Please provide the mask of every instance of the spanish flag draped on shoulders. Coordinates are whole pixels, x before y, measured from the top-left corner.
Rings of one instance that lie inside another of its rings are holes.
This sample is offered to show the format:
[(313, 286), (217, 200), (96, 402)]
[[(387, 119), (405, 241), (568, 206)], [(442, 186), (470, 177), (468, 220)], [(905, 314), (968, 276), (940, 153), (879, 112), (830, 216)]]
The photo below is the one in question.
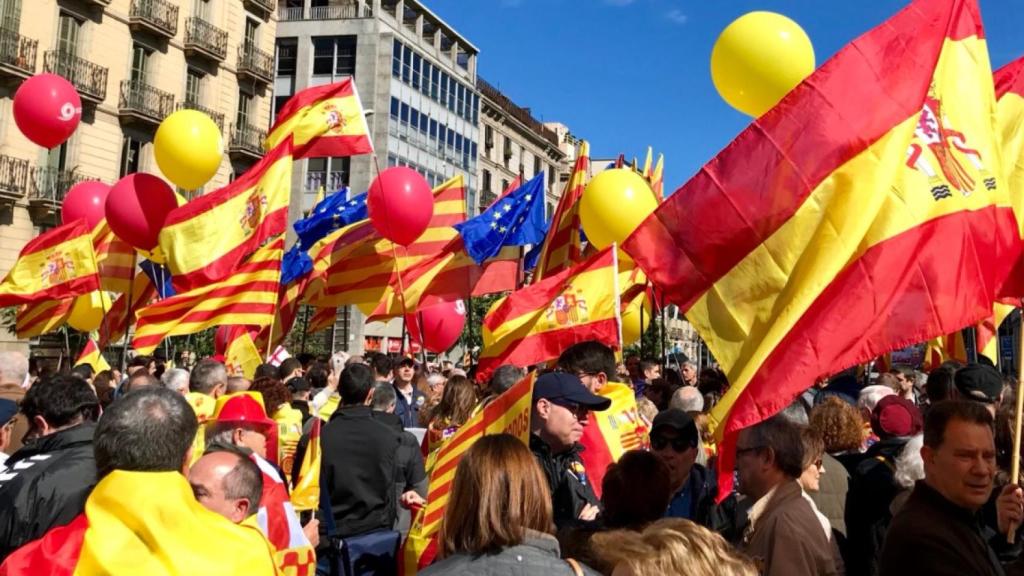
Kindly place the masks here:
[(258, 528), (235, 524), (205, 508), (195, 500), (187, 480), (179, 472), (138, 472), (114, 471), (101, 480), (87, 500), (85, 512), (68, 525), (51, 531), (41, 538), (15, 551), (0, 567), (0, 575), (45, 574), (52, 576), (86, 576), (115, 575), (180, 576), (202, 574), (269, 576), (277, 573), (271, 547)]
[(679, 305), (726, 371), (731, 387), (709, 416), (720, 443), (720, 496), (730, 489), (738, 432), (779, 412), (820, 376), (834, 373), (892, 350), (960, 329), (990, 315), (996, 295), (1021, 251), (1021, 238), (1000, 162), (993, 83), (979, 10), (975, 0), (918, 0), (841, 50), (745, 131), (640, 225), (623, 246), (663, 294)]

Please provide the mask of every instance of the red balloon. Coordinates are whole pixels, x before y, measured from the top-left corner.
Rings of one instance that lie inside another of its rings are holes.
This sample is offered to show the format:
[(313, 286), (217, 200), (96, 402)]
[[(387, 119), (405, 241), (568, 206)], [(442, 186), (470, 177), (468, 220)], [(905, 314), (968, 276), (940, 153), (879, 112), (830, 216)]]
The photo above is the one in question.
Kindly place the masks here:
[[(406, 324), (412, 341), (419, 342), (430, 352), (439, 353), (446, 351), (455, 344), (463, 330), (466, 318), (465, 305), (461, 299), (454, 302), (446, 302), (420, 309), (417, 313), (406, 315)], [(422, 338), (419, 327), (420, 318), (424, 328)]]
[(419, 173), (409, 167), (392, 167), (381, 172), (373, 182), (368, 191), (367, 205), (369, 218), (378, 232), (383, 236), (399, 245), (406, 246), (415, 241), (426, 229), (433, 214), (433, 194), (428, 183)]
[(24, 81), (15, 94), (13, 104), (13, 114), (16, 124), (24, 135), (33, 142), (46, 148), (53, 148), (66, 141), (76, 129), (81, 119), (82, 106), (80, 97), (73, 85), (61, 76), (54, 74), (47, 73), (34, 76)]
[(105, 214), (111, 230), (120, 238), (138, 249), (149, 251), (158, 245), (158, 235), (169, 212), (178, 206), (174, 191), (161, 179), (148, 173), (133, 173), (119, 180), (111, 189), (105, 204)]
[(67, 224), (76, 220), (84, 219), (90, 228), (94, 228), (101, 221), (105, 218), (105, 203), (111, 189), (110, 185), (97, 181), (84, 181), (73, 186), (66, 195), (61, 207), (61, 213), (62, 223)]

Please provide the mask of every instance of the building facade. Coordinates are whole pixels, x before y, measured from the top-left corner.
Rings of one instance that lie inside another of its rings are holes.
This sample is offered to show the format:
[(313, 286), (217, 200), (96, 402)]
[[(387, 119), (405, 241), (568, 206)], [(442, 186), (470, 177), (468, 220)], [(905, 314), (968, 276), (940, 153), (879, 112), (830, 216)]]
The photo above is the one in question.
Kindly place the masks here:
[[(142, 171), (162, 176), (153, 156), (153, 138), (160, 121), (178, 108), (192, 108), (208, 113), (221, 128), (226, 155), (220, 169), (204, 189), (209, 191), (224, 185), (258, 160), (270, 119), (276, 13), (272, 0), (0, 0), (0, 131), (0, 275), (7, 273), (26, 241), (60, 222), (60, 204), (71, 185), (90, 179), (113, 183), (126, 174)], [(23, 79), (46, 71), (66, 77), (78, 89), (83, 105), (81, 125), (65, 144), (48, 151), (30, 142), (20, 133), (12, 118), (12, 98)], [(27, 348), (11, 334), (0, 329), (0, 348)], [(190, 195), (204, 191), (180, 191)]]
[[(295, 92), (352, 76), (365, 110), (376, 154), (349, 158), (313, 158), (297, 163), (293, 182), (292, 221), (310, 208), (320, 187), (330, 194), (346, 184), (356, 194), (366, 190), (380, 168), (405, 165), (419, 171), (433, 187), (460, 173), (464, 177), (468, 207), (478, 204), (477, 159), (479, 151), (480, 96), (476, 89), (477, 48), (417, 0), (278, 0), (277, 57), (274, 85), (275, 108), (280, 107)], [(364, 326), (364, 318), (354, 307), (340, 309), (333, 334), (333, 348), (361, 352), (366, 342), (389, 349), (389, 342), (401, 338), (401, 322)]]

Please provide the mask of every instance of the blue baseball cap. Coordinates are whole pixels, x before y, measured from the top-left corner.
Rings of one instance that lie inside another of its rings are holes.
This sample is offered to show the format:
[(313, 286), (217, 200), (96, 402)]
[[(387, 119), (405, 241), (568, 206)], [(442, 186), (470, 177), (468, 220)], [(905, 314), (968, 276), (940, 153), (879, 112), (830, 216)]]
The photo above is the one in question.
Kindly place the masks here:
[(14, 400), (0, 398), (0, 427), (11, 421), (18, 412), (19, 409), (17, 404)]
[(602, 411), (608, 409), (611, 403), (611, 399), (596, 395), (590, 392), (576, 375), (560, 372), (552, 372), (540, 376), (534, 384), (533, 399), (534, 403), (541, 398), (562, 406), (571, 405), (577, 405), (593, 411)]

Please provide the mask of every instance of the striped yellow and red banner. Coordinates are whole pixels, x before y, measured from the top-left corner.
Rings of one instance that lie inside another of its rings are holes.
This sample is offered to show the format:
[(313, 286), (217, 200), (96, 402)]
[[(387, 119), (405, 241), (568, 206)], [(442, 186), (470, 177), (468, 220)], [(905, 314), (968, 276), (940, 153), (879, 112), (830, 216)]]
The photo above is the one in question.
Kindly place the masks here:
[(963, 333), (960, 329), (949, 334), (936, 337), (929, 340), (926, 344), (925, 361), (924, 363), (926, 370), (932, 370), (939, 367), (943, 363), (949, 361), (968, 363), (968, 356)]
[(64, 299), (99, 290), (100, 282), (91, 234), (84, 220), (79, 220), (50, 230), (29, 241), (22, 249), (17, 260), (0, 284), (0, 307), (13, 306), (48, 299)]
[(333, 307), (315, 307), (315, 311), (309, 321), (306, 331), (309, 335), (326, 330), (332, 327), (335, 323), (337, 316), (337, 308)]
[(99, 346), (103, 348), (124, 338), (126, 332), (135, 320), (138, 311), (157, 297), (156, 288), (151, 282), (146, 274), (140, 273), (135, 276), (130, 293), (123, 294), (115, 300), (100, 326), (99, 333)]
[(566, 347), (582, 341), (595, 340), (616, 349), (620, 348), (619, 292), (616, 250), (610, 246), (584, 262), (513, 293), (495, 303), (484, 319), (482, 329), (483, 349), (480, 355), (477, 378), (484, 382), (493, 370), (504, 363), (524, 367), (557, 358)]
[[(997, 115), (1002, 156), (1012, 205), (1017, 217), (1021, 236), (1024, 237), (1024, 56), (1006, 65), (994, 73), (995, 90), (997, 101)], [(1008, 304), (1019, 305), (1024, 295), (1024, 259), (1017, 262), (1009, 278), (1000, 291), (1001, 299)]]
[(456, 469), (462, 456), (474, 442), (485, 435), (502, 433), (514, 435), (528, 445), (530, 429), (529, 425), (534, 376), (529, 375), (475, 414), (438, 449), (429, 477), (427, 503), (416, 515), (404, 546), (403, 555), (404, 574), (412, 575), (432, 562), (436, 554), (436, 539), (444, 514)]
[(28, 339), (52, 332), (58, 329), (67, 321), (75, 298), (68, 298), (59, 300), (43, 300), (23, 305), (18, 308), (16, 314), (16, 334), (19, 339)]
[(916, 0), (898, 14), (846, 46), (760, 118), (642, 223), (623, 246), (660, 290), (682, 309), (726, 372), (731, 388), (710, 413), (710, 423), (720, 439), (720, 489), (730, 487), (737, 432), (778, 412), (820, 377), (863, 362), (887, 351), (958, 330), (991, 314), (994, 297), (1021, 251), (1021, 239), (1000, 163), (993, 84), (978, 6), (974, 0)]
[(290, 135), (294, 140), (294, 155), (296, 159), (311, 157), (342, 157), (373, 153), (373, 147), (369, 130), (353, 79), (349, 78), (336, 83), (309, 88), (294, 95), (282, 107), (265, 143), (266, 149), (270, 150), (282, 143)]
[(161, 300), (139, 310), (133, 345), (139, 353), (149, 354), (168, 336), (191, 334), (213, 326), (224, 324), (257, 326), (261, 327), (269, 325), (274, 317), (277, 305), (284, 240), (280, 236), (258, 250), (230, 276), (221, 281)]
[(83, 364), (87, 364), (92, 367), (93, 371), (97, 373), (110, 369), (110, 365), (102, 355), (101, 350), (94, 339), (89, 338), (74, 364), (76, 366)]
[(186, 291), (218, 281), (231, 275), (246, 258), (271, 237), (285, 232), (291, 187), (292, 161), (291, 141), (287, 140), (266, 154), (263, 159), (236, 180), (219, 190), (200, 196), (170, 212), (160, 233), (160, 248), (167, 258), (167, 266), (171, 271), (175, 288), (179, 291)]
[(590, 167), (589, 146), (588, 141), (582, 141), (578, 149), (575, 164), (555, 211), (534, 272), (533, 283), (538, 282), (551, 275), (556, 274), (582, 260), (581, 222), (579, 212), (579, 202), (588, 180)]
[(101, 287), (105, 291), (124, 293), (128, 291), (131, 285), (136, 263), (136, 252), (131, 245), (117, 237), (109, 227), (104, 218), (94, 229), (92, 233)]

